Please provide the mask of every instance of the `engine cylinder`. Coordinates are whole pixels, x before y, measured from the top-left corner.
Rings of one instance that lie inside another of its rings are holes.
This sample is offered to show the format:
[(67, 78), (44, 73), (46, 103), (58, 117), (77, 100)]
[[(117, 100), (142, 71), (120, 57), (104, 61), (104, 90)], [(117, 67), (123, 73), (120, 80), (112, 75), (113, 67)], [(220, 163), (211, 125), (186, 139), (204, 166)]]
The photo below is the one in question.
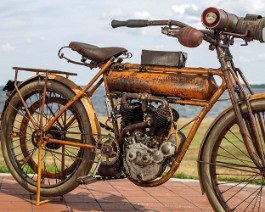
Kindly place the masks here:
[(213, 76), (209, 75), (206, 76), (204, 75), (187, 74), (171, 73), (146, 72), (136, 71), (130, 71), (110, 71), (108, 78), (108, 87), (110, 91), (116, 91), (136, 93), (149, 93), (155, 95), (171, 96), (184, 98), (189, 99), (209, 100), (214, 93), (217, 89), (217, 86)]

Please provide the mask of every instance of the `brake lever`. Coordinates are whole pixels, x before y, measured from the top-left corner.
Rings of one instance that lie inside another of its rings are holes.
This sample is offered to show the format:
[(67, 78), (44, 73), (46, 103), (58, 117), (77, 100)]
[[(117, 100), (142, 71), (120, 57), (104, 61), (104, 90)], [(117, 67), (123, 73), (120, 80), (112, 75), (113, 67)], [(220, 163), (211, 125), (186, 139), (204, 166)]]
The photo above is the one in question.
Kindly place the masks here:
[(165, 27), (161, 27), (161, 33), (169, 36), (176, 37), (177, 32), (182, 28), (173, 28), (166, 26)]

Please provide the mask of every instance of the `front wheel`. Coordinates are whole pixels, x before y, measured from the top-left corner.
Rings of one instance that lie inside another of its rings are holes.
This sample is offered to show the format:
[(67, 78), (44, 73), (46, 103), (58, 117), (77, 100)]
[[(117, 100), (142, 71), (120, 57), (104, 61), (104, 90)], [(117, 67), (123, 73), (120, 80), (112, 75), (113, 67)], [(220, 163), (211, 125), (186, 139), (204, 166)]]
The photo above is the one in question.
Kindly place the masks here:
[[(260, 164), (259, 169), (253, 162), (244, 144), (242, 135), (240, 134), (235, 113), (231, 110), (219, 119), (208, 135), (202, 154), (200, 163), (201, 169), (201, 181), (210, 202), (215, 211), (265, 211), (265, 192), (264, 188), (265, 184), (265, 168), (253, 146), (251, 147), (257, 160)], [(265, 151), (265, 140), (264, 136), (265, 120), (265, 99), (252, 101), (251, 105), (255, 117), (255, 121), (258, 127), (258, 132), (261, 143), (263, 155)], [(242, 107), (242, 114), (244, 119), (244, 123), (247, 127), (247, 121), (248, 117), (246, 111), (246, 107)], [(250, 140), (251, 137), (250, 132), (247, 135)]]
[[(39, 144), (40, 138), (38, 134), (58, 112), (62, 108), (75, 96), (74, 92), (66, 86), (54, 80), (48, 80), (45, 96), (45, 103), (43, 100), (43, 93), (45, 84), (44, 80), (40, 78), (25, 85), (19, 90), (27, 107), (25, 107), (17, 92), (8, 101), (8, 105), (4, 113), (2, 121), (2, 126), (1, 141), (3, 154), (6, 164), (14, 178), (26, 189), (31, 192), (36, 193), (37, 189), (38, 157)], [(95, 155), (94, 149), (89, 149), (54, 143), (47, 143), (42, 149), (41, 168), (41, 196), (60, 196), (72, 190), (78, 186), (76, 178), (87, 174), (91, 168)], [(78, 100), (62, 113), (59, 117), (46, 133), (50, 138), (72, 142), (76, 142), (88, 144), (95, 144), (92, 136), (90, 122), (82, 102)], [(42, 108), (43, 101), (45, 106)]]

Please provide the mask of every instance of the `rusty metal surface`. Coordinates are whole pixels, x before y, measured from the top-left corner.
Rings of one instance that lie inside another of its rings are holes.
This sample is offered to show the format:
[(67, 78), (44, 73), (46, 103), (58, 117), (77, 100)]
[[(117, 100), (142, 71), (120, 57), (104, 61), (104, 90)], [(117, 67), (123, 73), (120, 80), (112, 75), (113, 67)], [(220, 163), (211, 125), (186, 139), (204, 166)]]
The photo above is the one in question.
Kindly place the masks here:
[(56, 70), (47, 69), (31, 68), (18, 67), (14, 67), (12, 68), (18, 71), (26, 71), (40, 73), (56, 74), (57, 74), (69, 76), (71, 75), (72, 76), (77, 76), (77, 74), (75, 73), (68, 72)]
[(186, 67), (180, 68), (174, 67), (162, 66), (144, 65), (144, 66), (137, 64), (126, 63), (124, 64), (120, 63), (116, 63), (111, 66), (112, 70), (136, 70), (134, 71), (140, 70), (156, 72), (171, 73), (180, 73), (195, 74), (212, 75), (216, 75), (222, 77), (223, 77), (223, 74), (221, 68), (216, 69), (210, 68), (202, 68)]
[(136, 93), (141, 92), (151, 93), (155, 95), (159, 95), (179, 97), (187, 99), (192, 99), (209, 100), (216, 91), (217, 90), (217, 86), (213, 77), (209, 75), (207, 76), (188, 74), (159, 73), (149, 72), (125, 71), (112, 71), (109, 75), (107, 80), (109, 88), (112, 91), (132, 92)]

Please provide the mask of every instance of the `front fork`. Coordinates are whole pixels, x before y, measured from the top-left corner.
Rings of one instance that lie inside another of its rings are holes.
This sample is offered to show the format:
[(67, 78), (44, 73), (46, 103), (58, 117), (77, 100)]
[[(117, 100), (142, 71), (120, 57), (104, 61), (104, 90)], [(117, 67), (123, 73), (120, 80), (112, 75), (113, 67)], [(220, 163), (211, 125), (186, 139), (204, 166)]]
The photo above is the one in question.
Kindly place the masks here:
[[(253, 112), (247, 95), (239, 80), (235, 70), (232, 66), (230, 53), (228, 50), (228, 58), (221, 47), (216, 48), (219, 60), (221, 65), (225, 80), (227, 84), (228, 91), (234, 110), (235, 114), (237, 118), (239, 129), (241, 134), (248, 153), (250, 157), (257, 167), (261, 170), (265, 165), (265, 157), (261, 138), (258, 132), (258, 127), (256, 121), (255, 121)], [(240, 103), (245, 103), (247, 107), (247, 118), (243, 119), (240, 107)], [(257, 117), (261, 130), (262, 134), (262, 138), (265, 139), (265, 133), (263, 125), (261, 119), (260, 115), (258, 113)], [(250, 90), (250, 87), (246, 79), (241, 71), (238, 72), (246, 85)], [(260, 159), (258, 161), (257, 154)], [(250, 137), (249, 137), (247, 132), (249, 132)], [(252, 145), (254, 148), (253, 150)]]

